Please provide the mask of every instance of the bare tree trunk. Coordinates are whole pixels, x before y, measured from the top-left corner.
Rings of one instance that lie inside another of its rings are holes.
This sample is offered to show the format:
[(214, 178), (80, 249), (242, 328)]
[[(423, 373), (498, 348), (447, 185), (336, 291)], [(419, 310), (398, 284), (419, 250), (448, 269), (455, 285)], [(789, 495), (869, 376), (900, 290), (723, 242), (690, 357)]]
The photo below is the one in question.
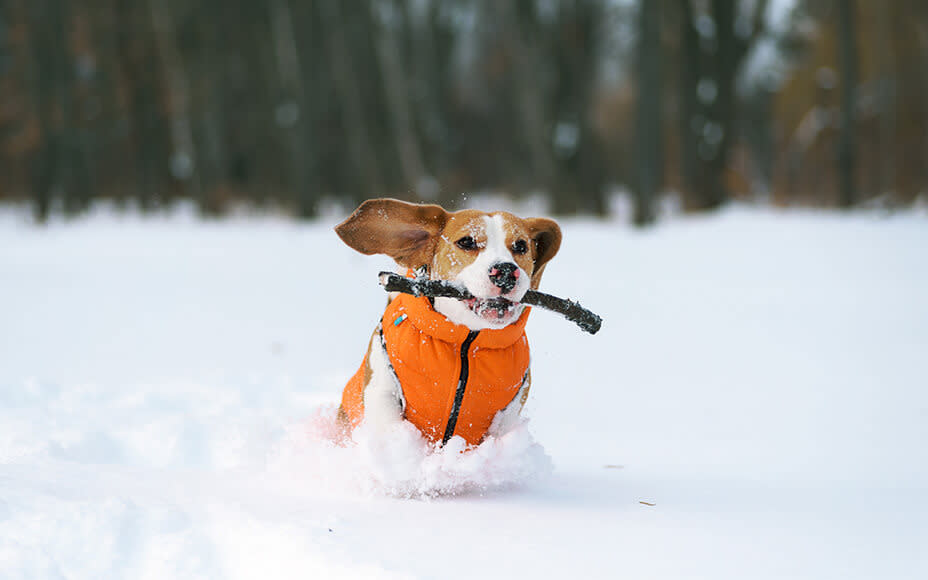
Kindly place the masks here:
[(633, 221), (636, 226), (646, 226), (655, 220), (654, 202), (660, 186), (663, 163), (661, 134), (662, 128), (661, 93), (661, 77), (660, 0), (647, 0), (639, 5), (637, 68), (638, 82), (636, 138), (638, 158)]
[(549, 133), (544, 95), (546, 89), (540, 64), (539, 41), (541, 34), (538, 24), (538, 16), (532, 3), (501, 2), (494, 2), (498, 19), (502, 22), (511, 42), (517, 108), (519, 112), (523, 136), (529, 155), (529, 184), (555, 194), (551, 190), (555, 187)]
[[(35, 0), (29, 7), (32, 50), (35, 63), (35, 100), (40, 131), (40, 142), (38, 151), (32, 165), (33, 211), (35, 219), (40, 222), (46, 221), (50, 213), (55, 189), (61, 189), (67, 197), (68, 154), (67, 123), (70, 119), (69, 68), (66, 44), (61, 40), (67, 37), (66, 17), (60, 0)], [(70, 204), (66, 202), (67, 209), (71, 209)]]
[(838, 203), (840, 207), (848, 208), (854, 205), (857, 199), (855, 180), (856, 146), (855, 126), (856, 122), (857, 65), (856, 28), (856, 3), (852, 0), (839, 0), (838, 6), (839, 16), (839, 56), (841, 83), (841, 124), (838, 151), (839, 197)]
[(114, 0), (104, 0), (98, 4), (99, 10), (92, 24), (93, 49), (95, 64), (94, 76), (96, 108), (94, 119), (91, 131), (88, 164), (90, 168), (94, 194), (120, 192), (115, 198), (116, 204), (122, 204), (126, 198), (126, 171), (128, 163), (127, 148), (121, 136), (116, 136), (113, 127), (124, 118), (119, 102), (118, 61), (120, 57), (116, 42), (117, 11)]
[[(162, 131), (157, 104), (157, 94), (160, 77), (157, 73), (157, 59), (154, 54), (153, 32), (148, 11), (132, 0), (115, 0), (115, 21), (114, 44), (119, 62), (119, 72), (115, 74), (125, 84), (127, 93), (128, 133), (130, 153), (130, 166), (128, 170), (135, 178), (136, 195), (142, 210), (151, 209), (162, 194), (163, 170), (166, 160), (167, 139)], [(114, 101), (118, 100), (118, 96), (114, 95)]]
[(695, 195), (688, 197), (686, 205), (688, 209), (701, 210), (718, 208), (731, 198), (725, 182), (732, 145), (737, 132), (735, 110), (735, 80), (748, 50), (764, 31), (764, 20), (769, 0), (758, 0), (753, 6), (751, 34), (735, 34), (738, 6), (734, 0), (710, 0), (708, 13), (714, 23), (711, 33), (706, 33), (699, 41), (700, 53), (700, 65), (699, 76), (695, 78), (696, 85), (688, 89), (697, 95), (698, 116), (703, 121), (697, 129), (698, 133), (696, 149), (700, 164), (696, 173)]
[(98, 41), (106, 36), (103, 24), (92, 13), (88, 15), (89, 1), (72, 2), (65, 16), (84, 17), (86, 30), (90, 40), (87, 45), (77, 48), (83, 52), (72, 55), (75, 62), (92, 62), (93, 66), (70, 66), (69, 75), (75, 95), (68, 116), (70, 151), (71, 182), (72, 192), (71, 199), (73, 211), (86, 211), (97, 193), (98, 181), (95, 161), (101, 154), (99, 125), (103, 113), (102, 100), (99, 96), (107, 93), (105, 74), (100, 71), (105, 68), (100, 65), (102, 48)]
[(294, 32), (294, 24), (288, 0), (270, 0), (271, 28), (275, 56), (281, 88), (279, 101), (275, 117), (278, 125), (287, 135), (287, 148), (290, 154), (291, 187), (295, 193), (298, 214), (305, 219), (316, 215), (317, 205), (315, 186), (310, 177), (310, 168), (313, 162), (305, 128), (307, 113), (304, 109), (305, 97), (301, 63)]
[(0, 3), (0, 76), (5, 75), (9, 66), (8, 57), (9, 59), (7, 41), (8, 32), (7, 17), (7, 8), (4, 3)]
[(555, 54), (557, 84), (549, 92), (553, 93), (555, 102), (553, 118), (556, 122), (553, 140), (558, 174), (555, 181), (562, 207), (570, 200), (571, 211), (582, 211), (604, 216), (606, 212), (605, 187), (606, 175), (603, 148), (593, 124), (593, 115), (598, 63), (600, 62), (600, 34), (603, 11), (600, 0), (574, 0), (560, 3), (557, 18), (557, 35), (553, 50)]
[(375, 196), (383, 193), (384, 189), (376, 158), (371, 148), (371, 139), (364, 117), (363, 109), (356, 72), (345, 38), (345, 18), (341, 11), (344, 5), (338, 0), (319, 0), (320, 13), (326, 33), (326, 37), (334, 83), (341, 102), (342, 116), (347, 134), (349, 154), (354, 170), (359, 191), (353, 192), (369, 196)]
[(773, 178), (775, 148), (772, 121), (774, 113), (774, 93), (763, 87), (758, 87), (745, 99), (743, 112), (741, 116), (741, 136), (745, 141), (750, 153), (752, 169), (752, 189), (756, 201), (763, 202), (768, 202)]
[(896, 183), (895, 150), (897, 137), (896, 126), (896, 86), (895, 77), (899, 74), (892, 38), (893, 32), (891, 23), (893, 19), (891, 12), (900, 9), (898, 5), (893, 4), (876, 9), (878, 36), (878, 46), (881, 74), (879, 80), (879, 114), (880, 118), (878, 144), (880, 154), (879, 189), (878, 194), (891, 192), (896, 193)]
[(416, 104), (421, 125), (424, 165), (432, 170), (433, 175), (440, 176), (448, 169), (449, 122), (446, 104), (450, 63), (450, 37), (452, 33), (442, 16), (441, 0), (430, 0), (420, 22), (416, 22), (411, 16), (411, 2), (403, 1), (407, 32), (411, 39), (412, 66), (416, 73), (413, 83), (413, 90), (417, 97)]
[(734, 80), (742, 55), (736, 54), (734, 27), (736, 12), (733, 0), (713, 0), (711, 6), (712, 17), (715, 22), (715, 47), (713, 52), (711, 76), (699, 82), (710, 82), (714, 96), (706, 104), (707, 122), (701, 143), (703, 162), (703, 178), (700, 184), (700, 209), (714, 209), (728, 201), (730, 194), (725, 184), (724, 173), (727, 167), (734, 130), (733, 122), (734, 114)]
[[(231, 34), (232, 22), (222, 0), (201, 0), (196, 18), (201, 39), (201, 53), (194, 63), (190, 77), (198, 80), (201, 88), (197, 92), (196, 105), (191, 105), (191, 114), (196, 120), (195, 136), (199, 137), (196, 158), (198, 163), (197, 168), (203, 199), (208, 207), (218, 207), (220, 203), (219, 194), (227, 184), (229, 173), (228, 136), (226, 110), (227, 93), (228, 53), (234, 42), (226, 39)], [(199, 112), (193, 116), (193, 111)]]
[[(425, 101), (423, 112), (423, 132), (427, 145), (424, 151), (429, 164), (442, 184), (455, 183), (451, 172), (460, 172), (455, 163), (462, 137), (462, 131), (455, 118), (460, 112), (456, 109), (453, 86), (455, 58), (454, 50), (461, 32), (453, 16), (455, 8), (461, 4), (460, 0), (430, 0), (423, 29), (421, 44), (414, 45), (422, 72), (421, 83)], [(455, 187), (440, 186), (436, 198), (441, 202), (449, 206), (456, 203), (459, 192)]]
[(329, 135), (329, 127), (332, 123), (334, 103), (338, 101), (333, 85), (332, 78), (328, 65), (327, 36), (319, 2), (305, 3), (297, 2), (292, 7), (296, 31), (295, 38), (299, 55), (303, 82), (301, 117), (305, 142), (307, 147), (306, 174), (311, 185), (313, 198), (304, 200), (301, 205), (314, 204), (326, 192), (340, 191), (338, 176), (341, 164), (330, 162), (333, 151), (341, 151), (345, 136), (340, 133), (337, 139)]
[(680, 0), (680, 33), (681, 39), (679, 59), (680, 75), (679, 84), (680, 114), (679, 123), (681, 182), (684, 197), (692, 197), (697, 186), (697, 124), (697, 89), (701, 72), (701, 64), (699, 38), (695, 25), (691, 0)]
[(193, 197), (200, 201), (200, 210), (212, 214), (218, 209), (208, 205), (204, 199), (198, 171), (196, 151), (190, 114), (190, 90), (183, 59), (176, 44), (176, 33), (169, 8), (163, 0), (147, 0), (153, 25), (155, 41), (167, 82), (168, 104), (170, 119), (172, 150), (170, 163), (172, 176), (188, 184), (189, 190)]
[[(923, 62), (928, 62), (928, 9), (918, 0), (911, 0), (918, 3), (918, 7), (922, 8), (917, 23), (917, 34)], [(920, 169), (919, 175), (922, 188), (928, 187), (928, 122), (923, 125), (922, 145), (920, 156), (922, 162), (917, 164)], [(928, 67), (922, 66), (922, 73), (920, 78), (923, 94), (928, 93)], [(922, 110), (926, 117), (928, 117), (928, 105), (922, 104)], [(912, 199), (916, 199), (925, 192), (924, 190), (918, 192)]]
[(426, 173), (417, 137), (415, 132), (412, 113), (410, 109), (410, 93), (407, 81), (407, 74), (403, 67), (396, 30), (403, 23), (403, 11), (397, 0), (390, 0), (380, 5), (384, 8), (382, 16), (376, 19), (378, 24), (376, 52), (392, 121), (393, 131), (404, 180), (408, 188), (418, 192)]

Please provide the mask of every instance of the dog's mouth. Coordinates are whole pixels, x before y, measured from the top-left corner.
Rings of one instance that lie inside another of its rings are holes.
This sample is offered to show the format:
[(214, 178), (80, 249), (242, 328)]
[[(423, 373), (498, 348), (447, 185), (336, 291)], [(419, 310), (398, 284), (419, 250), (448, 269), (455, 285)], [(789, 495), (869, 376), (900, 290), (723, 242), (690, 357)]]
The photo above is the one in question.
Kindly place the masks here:
[(481, 299), (479, 298), (470, 298), (464, 302), (476, 315), (490, 322), (498, 323), (514, 317), (521, 308), (521, 304), (502, 298)]

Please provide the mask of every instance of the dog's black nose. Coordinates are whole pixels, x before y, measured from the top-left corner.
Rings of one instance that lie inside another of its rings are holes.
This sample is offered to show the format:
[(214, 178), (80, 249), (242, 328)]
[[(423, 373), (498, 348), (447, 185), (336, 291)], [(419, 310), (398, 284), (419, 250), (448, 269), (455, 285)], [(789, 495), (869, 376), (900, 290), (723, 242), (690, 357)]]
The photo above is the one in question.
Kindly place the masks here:
[(490, 267), (488, 274), (491, 281), (505, 293), (511, 291), (515, 286), (518, 280), (519, 274), (519, 270), (517, 265), (510, 262), (504, 263), (497, 263)]

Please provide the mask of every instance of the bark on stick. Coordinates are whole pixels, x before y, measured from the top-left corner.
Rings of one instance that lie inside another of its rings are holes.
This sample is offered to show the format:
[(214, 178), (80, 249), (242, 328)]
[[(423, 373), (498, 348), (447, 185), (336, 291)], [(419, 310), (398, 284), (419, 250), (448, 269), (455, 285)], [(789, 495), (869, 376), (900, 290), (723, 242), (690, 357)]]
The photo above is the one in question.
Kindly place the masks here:
[[(461, 300), (474, 298), (466, 289), (447, 281), (422, 278), (409, 278), (389, 272), (380, 272), (379, 281), (386, 291), (407, 293), (415, 296), (438, 297), (446, 297)], [(583, 307), (577, 302), (529, 289), (521, 300), (522, 304), (538, 307), (558, 313), (576, 324), (583, 330), (594, 335), (601, 328), (602, 318), (591, 311)]]

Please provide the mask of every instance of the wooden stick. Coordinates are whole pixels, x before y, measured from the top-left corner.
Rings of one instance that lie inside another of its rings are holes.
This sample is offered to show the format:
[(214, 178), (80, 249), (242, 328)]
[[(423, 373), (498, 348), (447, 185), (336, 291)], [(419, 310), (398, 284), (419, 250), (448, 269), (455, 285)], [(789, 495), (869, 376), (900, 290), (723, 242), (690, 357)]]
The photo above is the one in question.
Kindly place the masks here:
[[(466, 289), (447, 281), (422, 278), (409, 278), (390, 272), (380, 272), (379, 281), (386, 291), (407, 293), (415, 296), (438, 297), (446, 297), (461, 300), (466, 300), (474, 298)], [(583, 330), (591, 334), (598, 332), (602, 324), (602, 318), (576, 302), (533, 290), (527, 290), (520, 303), (535, 306), (558, 313), (576, 324)]]

